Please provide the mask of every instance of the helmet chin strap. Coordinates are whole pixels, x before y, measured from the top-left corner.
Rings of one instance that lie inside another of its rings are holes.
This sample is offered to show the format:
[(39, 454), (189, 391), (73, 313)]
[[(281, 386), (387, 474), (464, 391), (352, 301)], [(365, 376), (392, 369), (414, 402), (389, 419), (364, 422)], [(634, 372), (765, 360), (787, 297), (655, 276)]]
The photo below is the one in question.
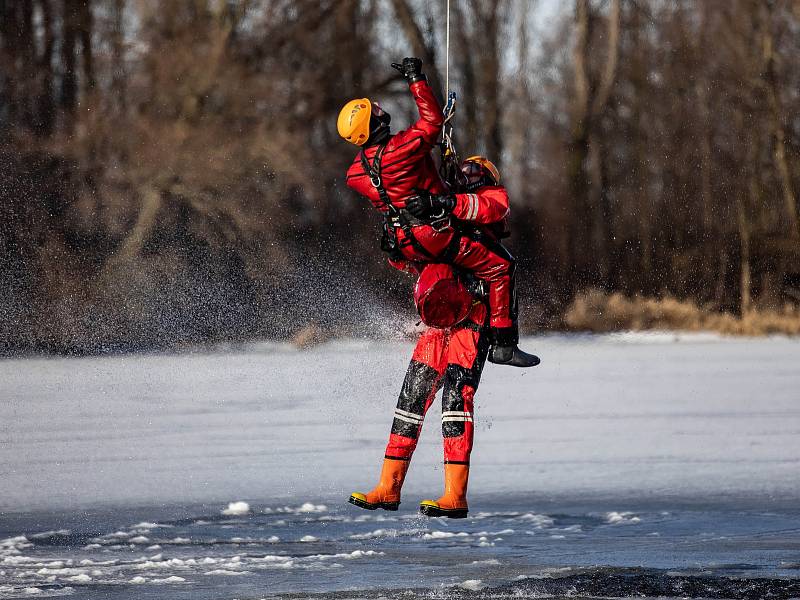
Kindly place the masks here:
[(385, 122), (380, 122), (375, 128), (371, 130), (366, 145), (373, 145), (377, 143), (381, 143), (387, 140), (391, 134), (389, 125)]
[(465, 186), (466, 192), (472, 192), (482, 187), (487, 186), (492, 186), (496, 184), (490, 176), (484, 175), (479, 179), (475, 182), (469, 183)]

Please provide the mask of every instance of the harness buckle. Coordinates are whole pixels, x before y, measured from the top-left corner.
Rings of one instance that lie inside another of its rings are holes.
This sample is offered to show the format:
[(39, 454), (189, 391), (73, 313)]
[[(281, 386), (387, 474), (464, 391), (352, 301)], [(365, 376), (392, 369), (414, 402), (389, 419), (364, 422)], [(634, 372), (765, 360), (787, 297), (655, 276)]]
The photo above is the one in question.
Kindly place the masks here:
[(378, 189), (378, 188), (382, 187), (382, 180), (380, 176), (376, 175), (370, 175), (370, 181), (374, 188)]
[(431, 221), (429, 224), (437, 233), (441, 233), (450, 228), (451, 228), (451, 223), (449, 214), (442, 217)]

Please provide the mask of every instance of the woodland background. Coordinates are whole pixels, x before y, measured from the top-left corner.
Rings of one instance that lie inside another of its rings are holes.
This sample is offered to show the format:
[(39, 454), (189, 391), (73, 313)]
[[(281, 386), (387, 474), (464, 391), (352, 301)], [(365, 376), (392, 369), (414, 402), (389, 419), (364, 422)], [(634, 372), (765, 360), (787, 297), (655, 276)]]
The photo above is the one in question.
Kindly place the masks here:
[[(401, 127), (413, 117), (413, 103), (389, 64), (407, 55), (421, 56), (434, 88), (443, 89), (445, 0), (0, 0), (0, 355), (39, 352), (90, 353), (167, 348), (200, 343), (311, 335), (393, 335), (410, 319), (409, 281), (389, 268), (378, 249), (379, 217), (342, 184), (355, 149), (337, 137), (334, 121), (344, 101), (364, 95), (381, 100)], [(680, 326), (725, 322), (734, 329), (755, 315), (771, 315), (766, 331), (797, 328), (800, 287), (800, 0), (577, 0), (559, 3), (529, 0), (452, 0), (450, 84), (460, 95), (455, 142), (463, 154), (484, 153), (497, 162), (512, 196), (512, 248), (518, 260), (525, 329), (646, 326), (674, 307)]]

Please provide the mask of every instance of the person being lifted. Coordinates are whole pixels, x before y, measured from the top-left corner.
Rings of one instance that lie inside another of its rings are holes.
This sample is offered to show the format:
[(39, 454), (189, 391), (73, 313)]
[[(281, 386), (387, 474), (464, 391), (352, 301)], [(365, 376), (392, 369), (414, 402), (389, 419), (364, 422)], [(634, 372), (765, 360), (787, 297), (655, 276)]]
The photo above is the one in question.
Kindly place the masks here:
[[(496, 214), (496, 202), (482, 201), (480, 196), (470, 192), (453, 195), (441, 178), (431, 155), (444, 126), (444, 115), (422, 71), (422, 61), (417, 58), (404, 58), (402, 64), (392, 64), (406, 79), (421, 117), (411, 127), (393, 135), (390, 129), (391, 116), (376, 103), (364, 98), (352, 100), (343, 107), (338, 117), (337, 128), (341, 137), (362, 148), (347, 171), (347, 185), (366, 198), (385, 216), (382, 249), (388, 252), (391, 259), (423, 263), (446, 263), (470, 273), (488, 283), (490, 362), (528, 368), (539, 363), (539, 358), (520, 350), (514, 283), (515, 260), (504, 247), (476, 227), (460, 227), (460, 222), (487, 223), (504, 219), (506, 214)], [(482, 179), (473, 189), (494, 183), (495, 193), (505, 197), (505, 213), (509, 208), (504, 189), (498, 186), (499, 174), (493, 182)]]
[[(464, 518), (468, 513), (467, 490), (474, 433), (474, 401), (489, 348), (487, 283), (452, 265), (389, 259), (393, 267), (417, 277), (414, 293), (414, 300), (421, 319), (427, 328), (419, 338), (400, 391), (378, 483), (370, 492), (352, 492), (348, 502), (366, 510), (398, 510), (401, 492), (425, 417), (438, 391), (442, 389), (441, 417), (444, 452), (444, 494), (436, 500), (422, 500), (419, 512), (432, 517)], [(454, 197), (455, 206), (474, 213), (477, 220), (460, 219), (463, 229), (472, 228), (495, 240), (503, 237), (508, 206), (508, 197), (504, 189), (498, 185), (500, 176), (495, 166), (484, 157), (467, 158), (460, 166), (459, 185), (465, 192)], [(426, 193), (407, 201), (407, 209), (422, 218), (436, 202)]]

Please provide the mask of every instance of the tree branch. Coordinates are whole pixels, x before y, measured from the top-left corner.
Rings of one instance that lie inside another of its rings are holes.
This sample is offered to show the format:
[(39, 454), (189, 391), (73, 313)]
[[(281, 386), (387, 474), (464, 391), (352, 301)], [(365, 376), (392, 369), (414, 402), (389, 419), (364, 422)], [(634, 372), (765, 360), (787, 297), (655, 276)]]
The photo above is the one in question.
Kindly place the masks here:
[(427, 44), (423, 32), (416, 20), (407, 0), (391, 0), (394, 11), (406, 37), (410, 43), (413, 54), (421, 58), (428, 67), (425, 71), (432, 89), (440, 102), (442, 102), (444, 89), (437, 69), (434, 49)]

